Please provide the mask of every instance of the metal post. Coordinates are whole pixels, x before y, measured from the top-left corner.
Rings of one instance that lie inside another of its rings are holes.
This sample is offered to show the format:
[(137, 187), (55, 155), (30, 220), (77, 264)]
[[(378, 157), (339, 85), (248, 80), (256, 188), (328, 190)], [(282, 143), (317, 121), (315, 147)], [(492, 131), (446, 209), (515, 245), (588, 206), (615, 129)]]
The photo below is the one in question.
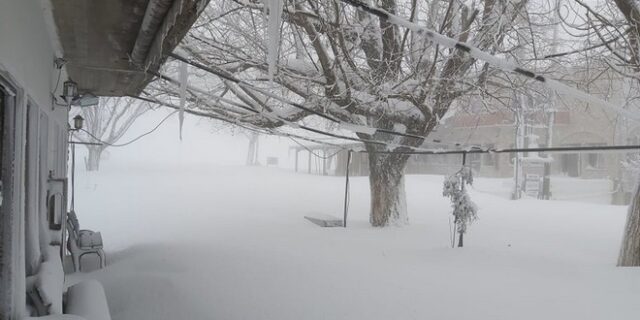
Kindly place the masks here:
[(72, 144), (72, 161), (71, 184), (72, 190), (71, 194), (71, 198), (70, 211), (74, 211), (75, 190), (75, 153), (76, 143)]
[(352, 150), (348, 150), (347, 160), (346, 165), (346, 170), (345, 191), (344, 206), (343, 223), (343, 227), (347, 227), (348, 204), (349, 200), (348, 198), (349, 196), (349, 170), (352, 154)]
[[(546, 147), (551, 147), (553, 143), (553, 127), (555, 123), (555, 94), (551, 91), (549, 99), (549, 107), (552, 109), (548, 112), (547, 127)], [(548, 161), (544, 163), (542, 191), (539, 195), (539, 199), (548, 200), (551, 198), (551, 163)], [(556, 0), (554, 14), (554, 28), (551, 49), (551, 53), (553, 54), (557, 53), (560, 20), (559, 14), (560, 0)], [(550, 158), (550, 153), (544, 153), (546, 159)]]
[[(463, 243), (464, 239), (463, 238), (464, 234), (461, 232), (459, 232), (458, 248), (459, 247), (463, 247)], [(466, 152), (462, 154), (462, 163), (463, 171), (466, 166), (466, 156), (467, 156)], [(463, 175), (461, 178), (461, 189), (464, 193), (465, 187), (465, 180)]]

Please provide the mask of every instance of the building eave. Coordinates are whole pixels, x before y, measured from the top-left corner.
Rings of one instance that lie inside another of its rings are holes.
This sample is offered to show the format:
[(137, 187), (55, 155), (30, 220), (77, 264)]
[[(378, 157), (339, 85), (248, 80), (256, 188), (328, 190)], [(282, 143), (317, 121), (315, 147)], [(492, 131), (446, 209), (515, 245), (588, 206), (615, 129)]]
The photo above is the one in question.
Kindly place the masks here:
[(202, 10), (210, 0), (117, 0), (113, 1), (93, 0), (51, 0), (53, 15), (67, 65), (68, 76), (77, 83), (80, 93), (90, 93), (101, 96), (116, 96), (137, 95), (153, 79), (153, 75), (166, 60), (167, 54), (175, 48), (195, 21)]

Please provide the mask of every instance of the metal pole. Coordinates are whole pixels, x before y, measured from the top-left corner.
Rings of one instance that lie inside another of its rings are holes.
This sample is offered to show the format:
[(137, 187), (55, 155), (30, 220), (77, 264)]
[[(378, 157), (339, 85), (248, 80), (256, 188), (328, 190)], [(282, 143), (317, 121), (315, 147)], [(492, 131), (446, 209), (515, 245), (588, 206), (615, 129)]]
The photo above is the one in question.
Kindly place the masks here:
[[(459, 232), (458, 248), (459, 247), (463, 247), (463, 235), (465, 235), (461, 232)], [(463, 152), (462, 157), (462, 163), (463, 171), (466, 166), (466, 158), (467, 154)], [(461, 178), (461, 189), (464, 193), (465, 187), (465, 183), (464, 174)]]
[(90, 142), (72, 141), (68, 141), (69, 144), (74, 144), (89, 145), (93, 145), (100, 146), (104, 144), (102, 143)]
[(348, 200), (349, 194), (349, 170), (352, 154), (352, 150), (348, 150), (346, 166), (346, 170), (345, 191), (344, 206), (343, 223), (343, 227), (346, 229), (347, 225), (348, 205), (349, 199)]
[[(548, 113), (547, 128), (546, 147), (551, 147), (553, 143), (553, 127), (555, 123), (555, 93), (551, 91), (549, 98), (549, 107), (551, 108)], [(544, 162), (542, 191), (538, 199), (549, 200), (551, 196), (551, 162)], [(554, 23), (553, 38), (551, 48), (551, 54), (557, 53), (559, 29), (560, 23), (559, 10), (560, 0), (555, 0)], [(549, 153), (544, 153), (546, 158), (550, 157)]]
[(74, 211), (75, 188), (75, 152), (76, 144), (72, 144), (72, 169), (71, 176), (72, 184), (71, 182), (72, 187), (71, 198), (71, 203), (70, 207), (71, 211)]
[[(551, 195), (550, 191), (551, 183), (551, 162), (545, 162), (543, 169), (543, 182), (542, 191), (538, 198), (545, 200), (549, 200)], [(553, 130), (552, 130), (555, 120), (555, 112), (551, 111), (548, 116), (547, 131), (546, 143), (546, 147), (551, 147), (553, 142)], [(548, 158), (550, 157), (550, 153), (544, 153), (545, 157)]]

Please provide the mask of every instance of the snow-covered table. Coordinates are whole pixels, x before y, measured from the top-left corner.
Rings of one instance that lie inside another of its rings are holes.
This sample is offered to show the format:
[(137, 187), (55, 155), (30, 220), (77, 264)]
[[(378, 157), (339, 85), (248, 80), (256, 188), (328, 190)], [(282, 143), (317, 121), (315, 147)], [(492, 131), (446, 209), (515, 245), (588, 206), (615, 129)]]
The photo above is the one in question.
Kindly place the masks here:
[(303, 217), (306, 219), (317, 225), (321, 226), (322, 227), (343, 227), (344, 225), (343, 220), (339, 218), (329, 215), (325, 214), (313, 213), (313, 214), (305, 216)]

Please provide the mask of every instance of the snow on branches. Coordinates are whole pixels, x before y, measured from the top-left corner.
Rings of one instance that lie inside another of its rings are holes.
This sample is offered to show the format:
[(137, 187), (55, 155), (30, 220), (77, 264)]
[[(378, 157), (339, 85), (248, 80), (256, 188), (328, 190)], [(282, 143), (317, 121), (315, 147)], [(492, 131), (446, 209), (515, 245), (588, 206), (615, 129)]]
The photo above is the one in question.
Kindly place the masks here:
[[(474, 202), (472, 202), (466, 190), (465, 185), (472, 185), (473, 181), (473, 175), (471, 169), (465, 166), (463, 168), (451, 176), (445, 177), (443, 189), (443, 197), (449, 197), (452, 203), (454, 220), (456, 230), (459, 234), (458, 246), (463, 247), (463, 234), (466, 233), (467, 227), (470, 223), (477, 219), (477, 207)], [(451, 244), (455, 245), (455, 240), (453, 240)]]

